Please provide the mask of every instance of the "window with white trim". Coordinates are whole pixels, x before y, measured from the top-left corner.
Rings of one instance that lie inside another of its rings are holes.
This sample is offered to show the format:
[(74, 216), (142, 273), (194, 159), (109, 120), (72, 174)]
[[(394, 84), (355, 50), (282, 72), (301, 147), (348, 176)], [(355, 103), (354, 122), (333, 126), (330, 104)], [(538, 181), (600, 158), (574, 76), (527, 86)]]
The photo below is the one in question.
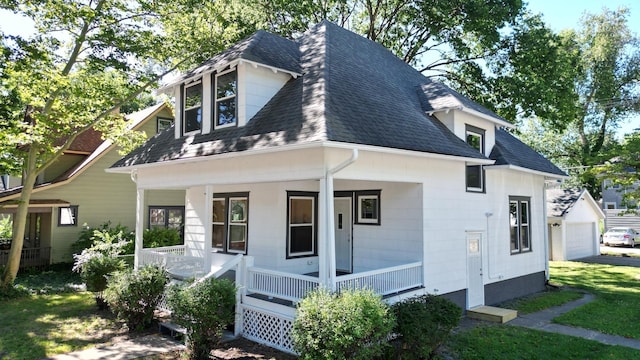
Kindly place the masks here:
[(228, 193), (226, 194), (215, 194), (213, 200), (212, 239), (212, 247), (221, 252), (247, 254), (248, 226), (248, 193)]
[(237, 105), (236, 101), (237, 89), (237, 72), (235, 69), (215, 75), (214, 108), (215, 115), (214, 116), (215, 121), (214, 128), (220, 128), (235, 126), (237, 123)]
[[(466, 165), (466, 190), (469, 192), (485, 192), (485, 187), (484, 181), (485, 179), (484, 170), (482, 165)], [(485, 134), (485, 130), (470, 125), (466, 125), (466, 143), (484, 155), (485, 139), (484, 141)]]
[(159, 133), (164, 130), (172, 126), (174, 120), (171, 118), (157, 117), (157, 133)]
[(65, 207), (58, 207), (58, 226), (77, 226), (78, 212), (78, 206), (76, 205)]
[(512, 254), (527, 252), (531, 251), (531, 237), (530, 214), (530, 197), (523, 197), (509, 196), (509, 215), (510, 237), (510, 250)]
[(201, 81), (197, 81), (186, 86), (185, 84), (183, 98), (184, 101), (183, 106), (183, 134), (190, 134), (197, 133), (201, 130), (202, 120), (202, 85)]
[(317, 242), (316, 237), (317, 231), (316, 227), (317, 219), (317, 193), (309, 192), (301, 192), (287, 191), (288, 202), (287, 211), (287, 258), (309, 256), (313, 256), (317, 254)]
[(380, 190), (370, 190), (366, 191), (355, 191), (356, 201), (356, 213), (357, 211), (356, 224), (380, 225)]

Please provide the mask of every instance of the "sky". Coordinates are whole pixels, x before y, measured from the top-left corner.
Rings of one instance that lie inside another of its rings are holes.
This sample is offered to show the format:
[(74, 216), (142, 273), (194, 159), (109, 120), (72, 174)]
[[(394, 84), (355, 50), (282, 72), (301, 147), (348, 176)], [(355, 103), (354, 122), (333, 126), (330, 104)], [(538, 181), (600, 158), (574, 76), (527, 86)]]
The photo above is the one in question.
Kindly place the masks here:
[[(611, 10), (623, 7), (629, 8), (630, 12), (628, 24), (632, 32), (636, 35), (640, 36), (640, 0), (529, 0), (526, 7), (533, 13), (541, 13), (545, 21), (550, 28), (557, 32), (569, 28), (579, 28), (580, 19), (585, 12), (594, 13), (599, 13), (605, 7)], [(635, 116), (622, 123), (620, 128), (617, 133), (620, 138), (623, 135), (634, 131), (634, 129), (640, 128), (640, 116)]]
[[(612, 9), (616, 9), (620, 7), (625, 7), (630, 10), (630, 14), (628, 23), (632, 32), (640, 36), (640, 0), (527, 0), (527, 8), (533, 13), (541, 13), (545, 21), (551, 29), (557, 32), (569, 28), (578, 28), (580, 19), (585, 12), (594, 13), (599, 13), (605, 7)], [(26, 19), (18, 18), (9, 12), (0, 10), (0, 29), (6, 33), (25, 35), (32, 31), (33, 25)], [(640, 116), (636, 116), (623, 123), (618, 133), (620, 135), (631, 132), (635, 129), (640, 127)]]

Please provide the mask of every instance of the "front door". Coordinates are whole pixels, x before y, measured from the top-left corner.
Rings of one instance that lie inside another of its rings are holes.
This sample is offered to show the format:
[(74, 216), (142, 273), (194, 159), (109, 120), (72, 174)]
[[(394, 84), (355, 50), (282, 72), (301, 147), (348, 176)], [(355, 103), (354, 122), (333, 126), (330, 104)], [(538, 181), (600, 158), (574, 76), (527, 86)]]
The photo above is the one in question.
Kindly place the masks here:
[(468, 266), (467, 264), (468, 277), (467, 304), (469, 309), (479, 306), (484, 305), (484, 288), (482, 262), (482, 233), (478, 232), (467, 233), (467, 246)]
[(334, 216), (336, 263), (336, 270), (341, 272), (352, 273), (352, 211), (351, 198), (349, 197), (334, 198)]

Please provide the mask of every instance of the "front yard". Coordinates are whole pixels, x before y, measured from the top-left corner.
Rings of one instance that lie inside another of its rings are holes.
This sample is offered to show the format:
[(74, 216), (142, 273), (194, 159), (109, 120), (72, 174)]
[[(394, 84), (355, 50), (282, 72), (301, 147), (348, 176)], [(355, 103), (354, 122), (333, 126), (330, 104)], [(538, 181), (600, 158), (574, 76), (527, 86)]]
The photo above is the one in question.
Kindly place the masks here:
[[(22, 277), (18, 280), (34, 292), (45, 292), (16, 300), (0, 301), (0, 359), (39, 359), (129, 337), (126, 327), (109, 313), (97, 311), (92, 294), (76, 290), (78, 279), (64, 271), (44, 273), (40, 276)], [(640, 318), (640, 268), (566, 262), (551, 262), (552, 282), (591, 292), (596, 296), (596, 300), (556, 319), (558, 323), (592, 329), (606, 333), (640, 339), (637, 325)], [(459, 332), (452, 336), (446, 345), (442, 358), (457, 359), (511, 359), (515, 358), (538, 359), (556, 358), (573, 359), (640, 359), (640, 351), (621, 347), (605, 345), (589, 340), (509, 326), (487, 324)], [(570, 290), (557, 290), (509, 303), (522, 313), (535, 311), (576, 299), (581, 294)], [(246, 352), (262, 357), (249, 341), (239, 341), (229, 345), (250, 347)], [(281, 359), (287, 356), (273, 352), (267, 358)], [(243, 349), (233, 349), (239, 355)], [(239, 360), (248, 357), (232, 357)]]

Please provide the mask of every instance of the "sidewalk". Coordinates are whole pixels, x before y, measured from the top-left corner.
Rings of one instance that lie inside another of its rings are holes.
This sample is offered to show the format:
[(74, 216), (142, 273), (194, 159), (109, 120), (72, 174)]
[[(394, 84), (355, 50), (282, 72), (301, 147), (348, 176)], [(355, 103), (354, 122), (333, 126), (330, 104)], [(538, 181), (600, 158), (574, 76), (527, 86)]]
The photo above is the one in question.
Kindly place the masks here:
[[(640, 340), (605, 334), (592, 330), (557, 324), (552, 323), (552, 319), (558, 316), (590, 302), (596, 298), (591, 294), (585, 293), (582, 298), (559, 306), (547, 309), (534, 313), (520, 315), (515, 319), (508, 322), (504, 325), (523, 327), (553, 333), (561, 334), (578, 337), (599, 342), (608, 345), (616, 345), (623, 346), (640, 350)], [(470, 327), (481, 322), (465, 318), (462, 327)]]
[(120, 360), (129, 360), (168, 352), (176, 350), (184, 349), (184, 345), (171, 339), (158, 334), (154, 334), (109, 345), (96, 347), (70, 353), (58, 355), (46, 358), (50, 360), (97, 360), (101, 359)]

